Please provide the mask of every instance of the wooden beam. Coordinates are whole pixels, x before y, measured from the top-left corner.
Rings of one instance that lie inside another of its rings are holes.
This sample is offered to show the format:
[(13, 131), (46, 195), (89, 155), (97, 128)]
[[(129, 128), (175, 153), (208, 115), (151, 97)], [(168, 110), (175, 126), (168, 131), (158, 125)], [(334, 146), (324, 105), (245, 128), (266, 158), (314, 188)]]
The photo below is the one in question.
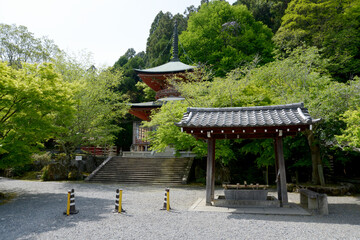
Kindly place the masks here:
[[(292, 125), (290, 126), (281, 126), (277, 127), (271, 126), (272, 127), (267, 126), (251, 127), (216, 127), (212, 128), (206, 127), (183, 127), (183, 131), (190, 134), (199, 139), (207, 139), (211, 138), (218, 139), (238, 139), (236, 138), (245, 139), (261, 139), (274, 138), (278, 137), (280, 132), (282, 137), (291, 136), (296, 136), (299, 132), (303, 132), (310, 127), (307, 125)], [(211, 136), (209, 138), (209, 132)]]
[(280, 176), (279, 181), (280, 179), (281, 200), (281, 206), (289, 205), (288, 204), (288, 198), (286, 182), (286, 174), (284, 157), (283, 150), (283, 139), (282, 137), (278, 137), (276, 138), (275, 139), (276, 151), (278, 162), (278, 166), (279, 170), (278, 171)]
[(215, 162), (215, 139), (208, 139), (207, 141), (208, 145), (207, 164), (206, 186), (206, 205), (210, 206), (213, 204), (211, 203), (214, 198), (214, 183), (215, 177), (214, 170)]

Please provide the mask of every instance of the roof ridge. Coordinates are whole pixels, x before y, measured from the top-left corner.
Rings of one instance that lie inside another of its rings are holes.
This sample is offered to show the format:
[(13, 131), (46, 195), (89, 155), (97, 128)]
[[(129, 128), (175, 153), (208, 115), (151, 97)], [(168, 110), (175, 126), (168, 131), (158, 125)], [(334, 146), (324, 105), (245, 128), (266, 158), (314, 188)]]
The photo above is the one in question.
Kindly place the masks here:
[(296, 103), (281, 105), (258, 106), (246, 107), (235, 107), (215, 108), (202, 108), (190, 107), (186, 110), (193, 112), (202, 111), (210, 112), (210, 111), (214, 112), (219, 111), (223, 112), (234, 111), (244, 111), (263, 110), (268, 110), (287, 109), (291, 109), (304, 108), (304, 103), (300, 102), (302, 103)]

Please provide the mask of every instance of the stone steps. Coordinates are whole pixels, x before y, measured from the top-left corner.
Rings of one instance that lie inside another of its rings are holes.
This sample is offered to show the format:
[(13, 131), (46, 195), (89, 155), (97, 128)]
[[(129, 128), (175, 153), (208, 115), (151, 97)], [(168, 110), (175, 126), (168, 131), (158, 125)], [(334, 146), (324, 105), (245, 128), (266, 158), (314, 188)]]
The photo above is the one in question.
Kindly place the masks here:
[(111, 159), (87, 179), (88, 181), (99, 182), (108, 182), (131, 183), (163, 184), (182, 184), (184, 176), (187, 179), (189, 172), (189, 167), (191, 167), (192, 162), (192, 158), (177, 158), (173, 157), (169, 158), (138, 158), (116, 157), (112, 157)]

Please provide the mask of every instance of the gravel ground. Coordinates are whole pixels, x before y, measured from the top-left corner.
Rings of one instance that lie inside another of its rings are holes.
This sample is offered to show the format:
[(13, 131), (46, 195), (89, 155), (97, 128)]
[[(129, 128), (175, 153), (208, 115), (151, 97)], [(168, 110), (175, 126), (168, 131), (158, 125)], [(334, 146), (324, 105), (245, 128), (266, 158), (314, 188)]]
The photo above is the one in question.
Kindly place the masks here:
[[(106, 184), (63, 182), (44, 182), (12, 180), (0, 177), (0, 192), (16, 192), (17, 197), (8, 203), (0, 205), (0, 239), (126, 239), (271, 239), (360, 239), (360, 196), (354, 197), (328, 197), (330, 216), (295, 216), (259, 215), (187, 211), (198, 198), (205, 198), (205, 188), (184, 186), (170, 188), (170, 203), (172, 211), (161, 211), (164, 199), (164, 186), (151, 186)], [(66, 208), (67, 190), (75, 188), (75, 201), (78, 214), (68, 216), (62, 215)], [(123, 189), (123, 207), (127, 212), (123, 214), (113, 213), (116, 187)], [(289, 199), (298, 202), (299, 194), (289, 193)], [(218, 189), (215, 194), (219, 194), (223, 191)]]

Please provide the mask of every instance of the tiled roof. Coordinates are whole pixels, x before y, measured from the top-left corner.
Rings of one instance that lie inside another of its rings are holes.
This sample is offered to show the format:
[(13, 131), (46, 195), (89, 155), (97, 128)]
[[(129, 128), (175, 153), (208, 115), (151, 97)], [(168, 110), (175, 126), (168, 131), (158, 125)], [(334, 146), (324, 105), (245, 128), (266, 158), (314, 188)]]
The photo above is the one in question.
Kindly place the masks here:
[(179, 61), (172, 61), (153, 68), (145, 69), (135, 69), (135, 70), (138, 74), (141, 73), (148, 73), (152, 74), (161, 73), (174, 73), (192, 70), (196, 67), (192, 66), (183, 63)]
[(244, 107), (224, 108), (188, 108), (181, 121), (175, 124), (180, 127), (200, 127), (204, 128), (211, 127), (250, 127), (275, 126), (309, 125), (318, 121), (320, 119), (313, 120), (302, 103), (293, 104), (270, 106)]

